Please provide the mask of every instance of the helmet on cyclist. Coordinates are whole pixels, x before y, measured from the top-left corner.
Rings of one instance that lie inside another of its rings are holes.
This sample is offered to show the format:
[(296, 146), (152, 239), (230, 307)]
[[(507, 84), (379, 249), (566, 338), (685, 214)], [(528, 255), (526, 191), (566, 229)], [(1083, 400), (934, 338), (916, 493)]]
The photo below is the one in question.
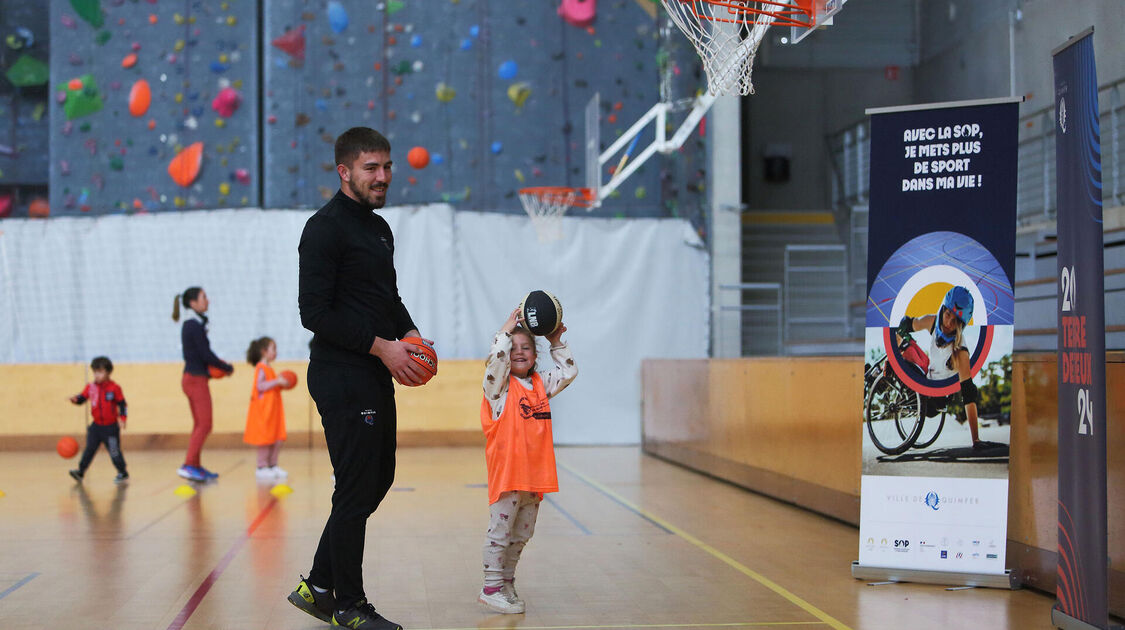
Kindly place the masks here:
[[(965, 288), (961, 286), (954, 286), (945, 295), (942, 302), (942, 309), (950, 311), (963, 327), (972, 319), (974, 308), (974, 299), (971, 293)], [(939, 341), (943, 344), (948, 344), (954, 340), (954, 336), (946, 334), (940, 324), (940, 312), (939, 319), (935, 328)]]

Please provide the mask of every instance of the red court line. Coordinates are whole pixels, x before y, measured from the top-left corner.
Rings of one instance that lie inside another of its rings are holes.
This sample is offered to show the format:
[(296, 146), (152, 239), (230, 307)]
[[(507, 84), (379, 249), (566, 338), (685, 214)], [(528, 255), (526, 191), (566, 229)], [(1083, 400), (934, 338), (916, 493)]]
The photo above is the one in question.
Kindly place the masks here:
[(277, 503), (277, 497), (271, 497), (270, 501), (262, 510), (248, 528), (245, 534), (239, 538), (200, 585), (166, 630), (181, 630), (211, 588), (243, 546)]

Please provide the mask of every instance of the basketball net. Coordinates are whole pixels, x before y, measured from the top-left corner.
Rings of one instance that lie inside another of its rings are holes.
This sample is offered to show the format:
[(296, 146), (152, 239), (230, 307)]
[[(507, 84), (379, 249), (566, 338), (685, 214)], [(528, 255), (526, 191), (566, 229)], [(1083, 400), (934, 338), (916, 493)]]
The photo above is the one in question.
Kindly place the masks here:
[(712, 95), (736, 93), (743, 95), (753, 94), (752, 67), (757, 49), (770, 25), (792, 23), (792, 18), (787, 16), (795, 11), (795, 7), (785, 0), (773, 1), (759, 0), (661, 0), (670, 18), (691, 42), (702, 60), (708, 80), (708, 89)]
[(539, 242), (548, 242), (562, 239), (563, 234), (561, 218), (571, 206), (589, 206), (592, 201), (592, 193), (589, 189), (554, 186), (524, 188), (519, 190), (520, 200), (535, 229)]

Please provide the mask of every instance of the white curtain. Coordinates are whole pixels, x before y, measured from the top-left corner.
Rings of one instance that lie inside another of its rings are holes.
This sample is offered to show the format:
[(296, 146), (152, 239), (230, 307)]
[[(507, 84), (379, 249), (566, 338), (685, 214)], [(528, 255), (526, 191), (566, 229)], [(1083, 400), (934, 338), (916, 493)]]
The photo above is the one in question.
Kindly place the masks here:
[[(564, 239), (541, 244), (526, 216), (453, 210), (451, 206), (439, 204), (381, 210), (394, 232), (400, 294), (423, 335), (436, 341), (439, 358), (482, 359), (494, 333), (525, 293), (533, 289), (551, 290), (562, 302), (568, 340), (581, 373), (573, 386), (553, 401), (557, 442), (575, 444), (620, 444), (640, 441), (640, 361), (644, 358), (705, 358), (708, 346), (708, 255), (693, 230), (682, 220), (563, 218)], [(281, 359), (306, 358), (310, 333), (301, 327), (297, 310), (297, 243), (310, 211), (243, 209), (0, 222), (0, 361), (7, 363), (85, 362), (102, 353), (118, 362), (179, 361), (179, 326), (170, 319), (173, 297), (189, 286), (203, 286), (210, 298), (210, 340), (216, 353), (232, 362), (241, 361), (250, 340), (264, 334), (276, 339)], [(540, 344), (540, 368), (550, 363), (545, 341)]]

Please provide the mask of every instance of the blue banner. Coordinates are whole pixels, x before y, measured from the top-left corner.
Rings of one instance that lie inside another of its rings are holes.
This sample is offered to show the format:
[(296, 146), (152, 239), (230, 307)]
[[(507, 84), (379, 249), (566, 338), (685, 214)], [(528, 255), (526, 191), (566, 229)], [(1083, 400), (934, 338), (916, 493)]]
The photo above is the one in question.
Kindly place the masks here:
[(981, 584), (978, 575), (1005, 576), (1005, 560), (1013, 334), (1018, 112), (1018, 99), (998, 99), (871, 110), (870, 192), (863, 416), (860, 566), (958, 575), (961, 583)]
[(1055, 619), (1059, 613), (1099, 629), (1108, 627), (1107, 507), (1104, 286), (1100, 132), (1092, 27), (1054, 51), (1056, 161), (1057, 165), (1058, 329), (1058, 561)]

